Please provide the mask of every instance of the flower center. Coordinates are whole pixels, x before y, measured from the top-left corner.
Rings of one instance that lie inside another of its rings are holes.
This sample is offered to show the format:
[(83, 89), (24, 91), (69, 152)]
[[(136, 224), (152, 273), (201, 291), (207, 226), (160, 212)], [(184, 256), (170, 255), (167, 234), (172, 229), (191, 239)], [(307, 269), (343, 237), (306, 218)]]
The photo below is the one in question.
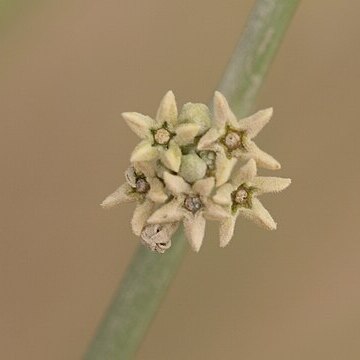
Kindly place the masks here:
[(157, 143), (161, 145), (167, 145), (170, 140), (171, 136), (170, 132), (164, 128), (161, 128), (156, 131), (154, 135), (154, 138)]
[(241, 205), (245, 203), (247, 203), (246, 202), (248, 198), (248, 192), (244, 189), (240, 189), (235, 193), (234, 197), (234, 201), (239, 204)]
[(236, 133), (231, 131), (227, 133), (227, 134), (225, 137), (224, 142), (226, 146), (229, 150), (233, 150), (239, 148), (241, 145), (241, 137)]
[(198, 196), (187, 196), (184, 202), (184, 206), (185, 208), (193, 213), (195, 213), (200, 210), (203, 206), (203, 204), (201, 200)]
[(241, 184), (231, 195), (232, 199), (232, 211), (235, 212), (241, 207), (242, 208), (251, 208), (252, 206), (252, 189), (254, 188), (249, 187), (245, 184)]
[(148, 182), (143, 178), (138, 178), (136, 181), (136, 191), (139, 193), (146, 193), (150, 190), (150, 186)]

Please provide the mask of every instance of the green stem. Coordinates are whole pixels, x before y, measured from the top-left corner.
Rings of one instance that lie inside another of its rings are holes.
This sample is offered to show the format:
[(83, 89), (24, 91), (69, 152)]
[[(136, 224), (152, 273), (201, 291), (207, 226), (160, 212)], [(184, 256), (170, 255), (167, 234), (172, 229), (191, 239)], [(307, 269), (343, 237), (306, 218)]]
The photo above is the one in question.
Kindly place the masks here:
[(140, 245), (137, 250), (133, 258), (119, 289), (95, 338), (85, 358), (98, 360), (127, 359), (131, 358), (148, 327), (171, 280), (176, 272), (184, 253), (186, 243), (181, 232), (179, 230), (172, 241), (172, 248), (163, 254), (153, 253), (144, 246)]
[[(130, 264), (119, 289), (85, 356), (86, 360), (105, 360), (129, 359), (133, 357), (143, 337), (163, 298), (169, 284), (176, 272), (185, 251), (184, 234), (180, 231), (174, 236), (172, 248), (163, 255), (152, 253), (144, 247), (140, 246)], [(246, 115), (253, 104), (261, 84), (295, 10), (299, 0), (257, 0), (251, 14), (243, 35), (225, 72), (219, 88), (227, 97), (232, 107), (239, 116)]]
[(219, 90), (226, 96), (234, 112), (240, 117), (248, 115), (251, 110), (264, 79), (289, 24), (300, 0), (258, 0), (255, 5), (250, 15), (247, 25), (228, 65), (219, 86)]

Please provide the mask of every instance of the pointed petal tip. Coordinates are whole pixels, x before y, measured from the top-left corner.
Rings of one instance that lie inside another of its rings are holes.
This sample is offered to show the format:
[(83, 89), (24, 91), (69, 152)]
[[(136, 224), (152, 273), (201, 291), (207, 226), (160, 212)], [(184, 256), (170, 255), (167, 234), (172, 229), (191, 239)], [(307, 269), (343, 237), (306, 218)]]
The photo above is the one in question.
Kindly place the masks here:
[(125, 120), (128, 116), (129, 118), (129, 114), (131, 114), (131, 112), (130, 112), (122, 112), (121, 115)]
[(221, 99), (225, 98), (225, 96), (218, 90), (217, 89), (214, 93), (214, 98)]
[(273, 231), (276, 230), (277, 230), (277, 223), (273, 223), (275, 224), (270, 227), (269, 226), (269, 230)]
[(281, 168), (281, 164), (276, 160), (275, 159), (274, 166), (274, 170), (280, 170)]
[(170, 89), (163, 97), (161, 100), (156, 114), (155, 121), (158, 127), (162, 126), (166, 121), (171, 130), (173, 130), (173, 127), (176, 125), (177, 121), (178, 114), (175, 96), (173, 92)]
[(289, 185), (290, 187), (291, 182), (292, 184), (292, 179), (288, 178), (286, 178), (284, 179), (285, 185), (284, 189), (286, 189)]
[(228, 105), (228, 103), (226, 97), (219, 91), (215, 91), (214, 95), (213, 102), (215, 106), (221, 106)]
[(106, 199), (104, 199), (104, 200), (100, 205), (101, 207), (105, 209), (109, 207), (108, 206)]
[(262, 109), (263, 114), (270, 118), (271, 118), (271, 115), (272, 117), (274, 111), (273, 108), (274, 107), (271, 107), (267, 108), (263, 110)]
[(113, 196), (108, 196), (108, 197), (104, 199), (102, 203), (99, 205), (104, 209), (109, 209), (113, 207), (118, 204), (117, 203)]
[(267, 157), (269, 158), (265, 161), (262, 159), (260, 159), (256, 162), (259, 164), (256, 164), (260, 167), (270, 170), (279, 170), (281, 169), (281, 165), (277, 160), (272, 157)]
[(140, 116), (146, 117), (146, 116), (141, 114), (137, 112), (122, 112), (121, 115), (126, 122), (129, 123), (129, 122), (131, 123), (139, 119), (136, 119)]
[(224, 248), (230, 243), (226, 242), (228, 243), (221, 243), (220, 241), (219, 246), (220, 248)]
[(175, 96), (173, 91), (172, 90), (168, 90), (163, 97), (162, 100), (163, 103), (171, 102), (175, 102)]

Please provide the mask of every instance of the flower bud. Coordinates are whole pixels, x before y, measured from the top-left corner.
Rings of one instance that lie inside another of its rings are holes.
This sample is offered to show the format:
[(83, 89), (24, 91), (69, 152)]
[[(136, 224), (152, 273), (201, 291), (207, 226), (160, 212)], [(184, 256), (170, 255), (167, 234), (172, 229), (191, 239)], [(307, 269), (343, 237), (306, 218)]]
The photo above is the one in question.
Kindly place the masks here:
[(205, 104), (197, 103), (186, 103), (182, 108), (178, 118), (178, 124), (185, 123), (194, 123), (200, 126), (200, 129), (198, 135), (204, 134), (211, 126), (211, 117), (210, 112), (208, 108)]
[(186, 182), (192, 183), (204, 177), (206, 173), (207, 169), (206, 163), (195, 153), (192, 153), (187, 155), (183, 155), (182, 158), (179, 174)]

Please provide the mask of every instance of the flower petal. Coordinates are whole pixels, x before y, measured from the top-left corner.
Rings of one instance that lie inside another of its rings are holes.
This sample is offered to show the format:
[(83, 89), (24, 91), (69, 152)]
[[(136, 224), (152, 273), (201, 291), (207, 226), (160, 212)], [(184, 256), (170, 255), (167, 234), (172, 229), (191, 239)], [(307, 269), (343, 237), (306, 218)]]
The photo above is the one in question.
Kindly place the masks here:
[(147, 197), (156, 203), (163, 203), (168, 199), (168, 195), (165, 193), (163, 184), (159, 179), (154, 177), (149, 177), (151, 178), (147, 178), (147, 180), (150, 186), (150, 189), (147, 195)]
[(144, 140), (138, 144), (133, 151), (131, 155), (130, 161), (133, 162), (153, 161), (158, 155), (158, 151), (157, 147), (153, 146), (152, 146), (151, 142), (147, 140)]
[(176, 134), (175, 141), (180, 145), (185, 145), (189, 144), (193, 142), (201, 127), (197, 124), (191, 123), (183, 123), (185, 124), (178, 125), (176, 128)]
[(272, 177), (256, 177), (252, 180), (252, 184), (256, 189), (256, 194), (259, 195), (264, 193), (279, 192), (287, 188), (291, 183), (291, 179), (286, 178)]
[(175, 172), (178, 172), (181, 164), (181, 156), (182, 156), (180, 147), (172, 140), (169, 145), (168, 149), (160, 153), (160, 157), (163, 164), (171, 170)]
[(203, 241), (205, 232), (205, 228), (206, 222), (201, 212), (199, 212), (194, 215), (189, 214), (185, 217), (183, 222), (185, 235), (189, 242), (193, 250), (197, 252), (199, 251)]
[(182, 207), (183, 198), (181, 197), (175, 199), (164, 205), (157, 210), (149, 217), (148, 222), (150, 224), (156, 224), (163, 223), (176, 222), (182, 220), (185, 211)]
[(221, 150), (216, 153), (216, 171), (215, 175), (216, 179), (216, 186), (218, 187), (222, 185), (228, 181), (234, 167), (237, 162), (237, 158), (234, 158), (228, 159), (225, 153), (223, 148), (221, 148)]
[(266, 229), (271, 230), (275, 230), (277, 226), (275, 222), (268, 211), (267, 211), (261, 203), (257, 198), (253, 198), (252, 201), (252, 206), (249, 210), (249, 208), (240, 208), (238, 209), (238, 213), (244, 217), (253, 221), (258, 225)]
[(220, 247), (225, 247), (229, 243), (233, 236), (236, 222), (236, 216), (232, 216), (221, 222), (219, 229), (219, 241)]
[(281, 166), (279, 162), (270, 155), (258, 148), (256, 144), (252, 141), (248, 141), (247, 145), (246, 143), (246, 148), (247, 152), (243, 153), (244, 159), (248, 159), (253, 158), (256, 162), (258, 166), (264, 168), (272, 170), (276, 170), (281, 168)]
[(147, 177), (154, 177), (155, 175), (155, 164), (151, 162), (135, 162), (133, 165), (137, 173), (139, 173), (144, 175)]
[(206, 178), (196, 181), (192, 187), (192, 189), (194, 192), (199, 194), (203, 196), (209, 196), (213, 189), (215, 184), (215, 180), (213, 177), (209, 177), (207, 178)]
[(241, 167), (236, 171), (234, 173), (232, 177), (231, 182), (235, 187), (237, 187), (244, 183), (251, 182), (254, 178), (256, 175), (257, 171), (256, 162), (252, 159), (250, 159), (246, 164)]
[(199, 150), (209, 150), (209, 147), (219, 139), (224, 133), (224, 131), (220, 131), (219, 129), (211, 128), (201, 137), (198, 143), (197, 148)]
[(251, 139), (255, 137), (269, 121), (271, 119), (273, 112), (273, 108), (267, 108), (269, 109), (261, 110), (250, 116), (239, 120), (237, 124), (237, 129), (241, 131), (246, 131), (246, 133), (249, 139)]
[(136, 194), (135, 194), (133, 189), (129, 184), (125, 183), (124, 183), (114, 192), (105, 198), (105, 200), (100, 205), (104, 208), (110, 208), (115, 206), (121, 203), (127, 202), (131, 202), (136, 200)]
[(207, 219), (212, 220), (222, 220), (227, 218), (231, 216), (229, 211), (228, 211), (223, 207), (209, 200), (206, 202), (206, 206), (204, 211), (204, 215)]
[(227, 184), (224, 184), (218, 188), (216, 193), (213, 197), (214, 202), (215, 202), (221, 205), (229, 205), (232, 203), (231, 194), (234, 190), (234, 187), (229, 183), (225, 183)]
[(178, 112), (175, 97), (173, 92), (172, 91), (168, 91), (163, 98), (160, 103), (156, 116), (156, 121), (158, 126), (162, 126), (166, 121), (169, 125), (171, 131), (177, 123)]
[(139, 137), (143, 139), (151, 135), (150, 129), (154, 127), (155, 123), (153, 119), (148, 116), (135, 112), (125, 112), (121, 114), (127, 124)]
[(137, 205), (134, 211), (133, 216), (131, 222), (132, 229), (134, 234), (138, 236), (140, 236), (141, 233), (148, 219), (152, 212), (154, 204), (153, 202), (149, 200), (145, 200), (145, 201)]
[(164, 180), (167, 188), (172, 194), (177, 195), (183, 193), (188, 194), (186, 193), (190, 193), (191, 189), (191, 186), (186, 182), (185, 182), (183, 178), (179, 176), (170, 174), (169, 172), (164, 172)]
[(237, 123), (237, 119), (233, 112), (232, 112), (226, 99), (219, 91), (216, 91), (214, 97), (214, 118), (215, 126), (219, 128), (224, 128), (227, 123), (231, 125)]

